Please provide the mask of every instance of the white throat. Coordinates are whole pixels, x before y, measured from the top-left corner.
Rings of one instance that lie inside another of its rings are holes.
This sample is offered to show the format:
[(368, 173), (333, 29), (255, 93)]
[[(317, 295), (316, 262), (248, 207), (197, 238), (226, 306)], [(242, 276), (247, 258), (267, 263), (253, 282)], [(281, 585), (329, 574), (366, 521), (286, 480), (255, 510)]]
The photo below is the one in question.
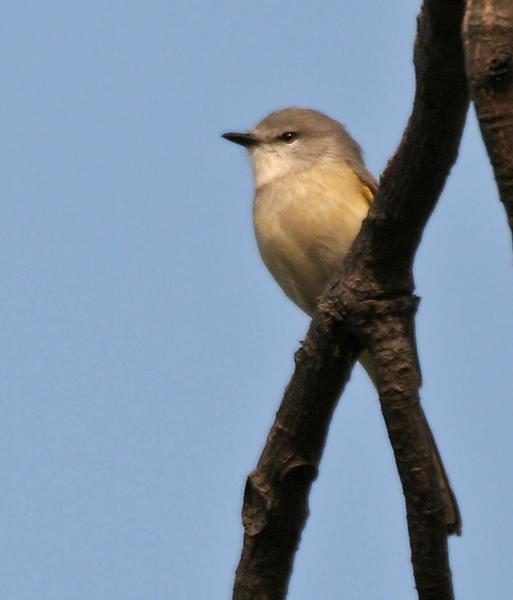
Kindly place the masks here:
[(267, 148), (259, 147), (249, 152), (252, 165), (255, 188), (257, 189), (277, 179), (284, 177), (293, 171), (297, 171), (299, 167), (305, 168), (303, 164), (291, 157), (289, 153), (282, 152), (278, 149), (274, 148)]

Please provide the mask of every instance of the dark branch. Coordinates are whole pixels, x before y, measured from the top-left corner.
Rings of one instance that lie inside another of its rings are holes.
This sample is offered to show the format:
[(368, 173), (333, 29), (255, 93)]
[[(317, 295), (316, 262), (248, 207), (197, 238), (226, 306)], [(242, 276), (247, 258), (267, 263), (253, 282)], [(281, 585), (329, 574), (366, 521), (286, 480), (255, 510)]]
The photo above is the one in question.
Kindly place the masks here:
[(513, 234), (513, 3), (509, 0), (469, 0), (465, 17), (464, 36), (467, 69), (471, 91), (481, 130), (494, 171), (501, 199), (505, 207), (510, 227)]
[(460, 34), (464, 5), (463, 0), (426, 0), (420, 17), (415, 50), (417, 89), (413, 112), (399, 148), (385, 172), (372, 209), (339, 274), (328, 287), (302, 347), (296, 354), (296, 367), (257, 467), (249, 477), (246, 487), (243, 512), (245, 532), (243, 550), (234, 585), (234, 600), (280, 600), (285, 597), (294, 557), (308, 512), (308, 492), (316, 476), (329, 425), (337, 400), (349, 377), (352, 365), (363, 348), (368, 348), (377, 369), (381, 404), (400, 474), (406, 501), (414, 571), (420, 599), (448, 600), (453, 597), (447, 555), (446, 530), (440, 495), (435, 479), (430, 438), (418, 397), (419, 378), (413, 319), (416, 303), (413, 293), (412, 263), (425, 225), (434, 207), (456, 156), (468, 104)]
[[(362, 317), (361, 330), (365, 336), (378, 373), (380, 400), (383, 413), (405, 496), (413, 566), (417, 589), (422, 600), (448, 600), (453, 598), (447, 547), (447, 534), (455, 531), (452, 526), (448, 531), (440, 491), (438, 487), (433, 459), (433, 441), (419, 399), (418, 389), (420, 379), (414, 333), (414, 315), (417, 303), (414, 298), (406, 296), (362, 303)], [(457, 531), (460, 523), (457, 519), (455, 526)]]

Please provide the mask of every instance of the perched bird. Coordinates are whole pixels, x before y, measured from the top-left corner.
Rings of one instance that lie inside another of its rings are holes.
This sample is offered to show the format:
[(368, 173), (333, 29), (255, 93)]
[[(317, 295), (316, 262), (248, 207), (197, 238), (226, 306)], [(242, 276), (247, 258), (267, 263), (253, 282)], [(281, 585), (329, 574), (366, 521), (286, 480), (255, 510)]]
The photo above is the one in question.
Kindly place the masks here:
[[(358, 233), (379, 185), (365, 167), (361, 150), (342, 124), (315, 110), (294, 108), (287, 108), (272, 113), (262, 120), (252, 131), (222, 134), (225, 139), (243, 146), (248, 150), (253, 170), (255, 190), (253, 216), (257, 244), (264, 263), (287, 296), (306, 313), (311, 316), (328, 281), (335, 273)], [(460, 513), (441, 459), (427, 421), (426, 428), (430, 432), (438, 481), (442, 496), (448, 533), (459, 533), (461, 529)], [(360, 360), (370, 377), (375, 380), (370, 355), (363, 353)]]

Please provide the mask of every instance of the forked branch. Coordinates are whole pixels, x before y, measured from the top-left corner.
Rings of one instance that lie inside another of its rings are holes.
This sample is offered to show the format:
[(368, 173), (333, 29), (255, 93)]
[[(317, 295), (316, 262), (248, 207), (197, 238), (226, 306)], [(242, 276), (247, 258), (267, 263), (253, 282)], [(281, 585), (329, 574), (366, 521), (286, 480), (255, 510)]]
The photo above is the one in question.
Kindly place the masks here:
[(237, 570), (233, 596), (234, 600), (281, 600), (285, 597), (294, 557), (308, 513), (308, 493), (317, 473), (330, 421), (339, 396), (349, 377), (353, 363), (364, 347), (370, 352), (378, 373), (380, 400), (399, 471), (405, 496), (415, 578), (420, 600), (450, 600), (453, 596), (447, 553), (447, 535), (439, 490), (436, 483), (429, 436), (418, 396), (419, 376), (414, 334), (414, 315), (417, 301), (413, 294), (412, 264), (423, 230), (440, 194), (450, 169), (456, 158), (468, 104), (461, 37), (464, 0), (425, 0), (419, 21), (415, 47), (416, 93), (413, 112), (399, 148), (384, 173), (373, 207), (339, 273), (327, 288), (301, 348), (296, 354), (295, 370), (257, 466), (248, 479), (244, 498), (243, 517), (245, 532), (241, 559)]

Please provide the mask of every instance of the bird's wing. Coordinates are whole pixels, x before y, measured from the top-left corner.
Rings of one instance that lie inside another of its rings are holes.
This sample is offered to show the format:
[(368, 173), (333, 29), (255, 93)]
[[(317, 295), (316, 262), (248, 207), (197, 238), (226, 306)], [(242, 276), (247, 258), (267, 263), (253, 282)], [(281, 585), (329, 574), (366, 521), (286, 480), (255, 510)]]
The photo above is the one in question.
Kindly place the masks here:
[(354, 161), (350, 161), (350, 165), (353, 170), (362, 184), (363, 186), (363, 191), (365, 196), (370, 206), (378, 189), (378, 183), (374, 176), (366, 169), (365, 164)]

